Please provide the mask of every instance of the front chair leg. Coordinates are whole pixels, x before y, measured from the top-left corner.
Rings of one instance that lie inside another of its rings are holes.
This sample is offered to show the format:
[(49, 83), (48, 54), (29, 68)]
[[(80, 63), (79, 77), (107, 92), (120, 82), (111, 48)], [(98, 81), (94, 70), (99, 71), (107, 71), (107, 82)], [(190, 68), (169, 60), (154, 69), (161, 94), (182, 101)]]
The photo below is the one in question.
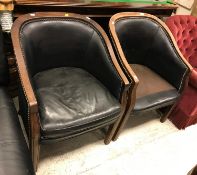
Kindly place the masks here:
[(37, 171), (39, 159), (40, 151), (40, 127), (39, 125), (38, 114), (32, 114), (31, 119), (31, 140), (30, 144), (31, 143), (30, 147), (31, 151), (33, 164), (35, 172)]
[(110, 143), (115, 132), (121, 119), (120, 117), (117, 121), (109, 126), (107, 133), (104, 140), (104, 143), (107, 145)]
[(128, 120), (130, 115), (131, 115), (131, 112), (130, 111), (126, 111), (128, 112), (124, 112), (126, 113), (122, 119), (121, 120), (118, 127), (117, 126), (116, 132), (115, 132), (113, 137), (112, 140), (115, 141), (117, 140), (123, 128)]
[(160, 122), (163, 123), (165, 122), (175, 107), (176, 105), (175, 103), (174, 105), (167, 107), (166, 111), (164, 113), (161, 117)]

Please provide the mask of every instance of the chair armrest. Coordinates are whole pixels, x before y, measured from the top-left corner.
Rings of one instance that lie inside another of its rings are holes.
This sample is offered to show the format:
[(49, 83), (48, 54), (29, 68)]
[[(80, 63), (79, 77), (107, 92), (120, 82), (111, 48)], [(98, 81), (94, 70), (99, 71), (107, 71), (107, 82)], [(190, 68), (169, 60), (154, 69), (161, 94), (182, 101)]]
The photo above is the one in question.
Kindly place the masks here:
[(28, 73), (27, 68), (25, 63), (23, 54), (20, 48), (19, 34), (18, 36), (19, 32), (19, 27), (17, 27), (19, 24), (18, 25), (19, 19), (13, 26), (11, 35), (14, 47), (14, 51), (16, 56), (16, 60), (18, 68), (19, 75), (23, 90), (28, 104), (28, 109), (30, 114), (33, 113), (38, 113), (38, 107), (36, 98), (34, 93), (33, 88), (31, 84), (30, 78)]
[[(167, 35), (169, 42), (170, 40), (172, 47), (173, 45), (172, 49), (172, 53), (173, 51), (174, 53), (182, 62), (186, 67), (187, 69), (183, 75), (182, 78), (179, 89), (178, 88), (179, 92), (182, 92), (185, 86), (187, 86), (189, 77), (190, 77), (190, 74), (193, 68), (192, 67), (185, 58), (182, 54), (173, 35), (165, 23), (158, 18), (152, 15), (146, 14), (147, 17), (151, 18), (160, 24), (166, 34), (166, 37)], [(174, 70), (176, 69), (175, 67)]]
[(136, 89), (138, 84), (139, 84), (139, 80), (137, 76), (134, 72), (129, 64), (128, 65), (127, 59), (126, 59), (124, 54), (120, 43), (118, 38), (116, 34), (115, 27), (115, 19), (112, 18), (114, 17), (112, 17), (109, 22), (110, 33), (114, 48), (116, 51), (117, 56), (118, 60), (118, 62), (119, 62), (122, 69), (126, 75), (131, 85), (132, 90), (133, 89)]
[(115, 69), (119, 75), (121, 80), (122, 80), (123, 85), (126, 91), (129, 89), (130, 85), (130, 83), (127, 77), (124, 72), (120, 66), (120, 65), (117, 60), (115, 54), (114, 54), (112, 46), (107, 36), (106, 35), (105, 40), (109, 50), (109, 52), (111, 56), (111, 60)]
[(88, 63), (86, 69), (100, 81), (117, 99), (121, 102), (124, 95), (123, 93), (127, 91), (130, 87), (130, 83), (127, 77), (120, 66), (116, 58), (114, 53), (110, 42), (109, 39), (104, 31), (98, 24), (93, 21), (91, 21), (91, 22), (96, 28), (88, 45), (86, 56)]

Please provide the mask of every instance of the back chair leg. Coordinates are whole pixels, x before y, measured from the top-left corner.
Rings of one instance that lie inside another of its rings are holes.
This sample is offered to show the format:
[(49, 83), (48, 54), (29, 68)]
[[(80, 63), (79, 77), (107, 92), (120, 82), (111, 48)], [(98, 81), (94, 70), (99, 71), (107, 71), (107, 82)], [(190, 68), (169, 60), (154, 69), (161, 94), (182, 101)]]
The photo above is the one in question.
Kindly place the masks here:
[(167, 109), (161, 117), (160, 122), (163, 123), (165, 122), (175, 107), (176, 106), (176, 102), (174, 105), (167, 107)]

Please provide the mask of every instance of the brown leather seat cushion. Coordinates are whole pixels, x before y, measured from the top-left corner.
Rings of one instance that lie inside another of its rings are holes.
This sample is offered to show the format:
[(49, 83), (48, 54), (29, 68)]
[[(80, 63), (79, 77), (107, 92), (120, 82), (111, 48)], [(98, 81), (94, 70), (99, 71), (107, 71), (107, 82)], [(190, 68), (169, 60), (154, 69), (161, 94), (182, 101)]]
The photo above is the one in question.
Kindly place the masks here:
[(179, 94), (176, 88), (171, 85), (167, 81), (147, 67), (142, 65), (136, 64), (131, 64), (131, 67), (136, 74), (139, 80), (139, 84), (137, 88), (136, 97), (136, 103), (134, 108), (134, 112), (137, 111), (147, 110), (154, 109), (166, 106), (172, 104), (178, 98)]

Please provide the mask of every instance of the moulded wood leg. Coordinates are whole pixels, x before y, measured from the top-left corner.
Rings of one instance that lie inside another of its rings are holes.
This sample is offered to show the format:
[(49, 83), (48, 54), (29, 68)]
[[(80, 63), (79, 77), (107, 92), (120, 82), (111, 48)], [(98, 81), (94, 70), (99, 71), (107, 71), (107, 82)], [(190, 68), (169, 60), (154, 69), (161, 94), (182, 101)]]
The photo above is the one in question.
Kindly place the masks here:
[(114, 134), (112, 138), (113, 141), (116, 141), (118, 138), (124, 126), (128, 120), (130, 115), (130, 112), (126, 112), (125, 116), (120, 120), (122, 121), (120, 121), (115, 133)]
[(109, 126), (106, 136), (104, 140), (104, 143), (107, 145), (110, 143), (115, 132), (121, 119), (121, 118), (117, 120), (119, 121), (117, 121), (113, 124)]
[(176, 105), (171, 106), (167, 107), (167, 108), (163, 115), (161, 116), (160, 121), (162, 123), (164, 123), (167, 119)]
[(40, 128), (38, 120), (38, 116), (37, 114), (33, 114), (33, 116), (31, 118), (31, 147), (30, 147), (31, 149), (32, 159), (35, 172), (37, 171), (38, 164), (39, 160), (40, 150)]
[(126, 99), (126, 105), (124, 113), (121, 118), (119, 123), (118, 124), (118, 125), (115, 132), (114, 133), (113, 137), (112, 138), (113, 141), (116, 141), (118, 138), (124, 126), (128, 120), (131, 114), (135, 104), (136, 98), (136, 90), (137, 86), (135, 84), (135, 87), (129, 89), (128, 93), (127, 93), (126, 97), (129, 97), (127, 98)]
[(165, 116), (162, 116), (160, 120), (161, 123), (164, 123), (167, 119), (169, 117)]
[(35, 138), (31, 141), (33, 142), (32, 145), (32, 151), (31, 149), (32, 155), (32, 159), (35, 172), (37, 171), (39, 159), (40, 151), (40, 146), (38, 137), (36, 138)]

